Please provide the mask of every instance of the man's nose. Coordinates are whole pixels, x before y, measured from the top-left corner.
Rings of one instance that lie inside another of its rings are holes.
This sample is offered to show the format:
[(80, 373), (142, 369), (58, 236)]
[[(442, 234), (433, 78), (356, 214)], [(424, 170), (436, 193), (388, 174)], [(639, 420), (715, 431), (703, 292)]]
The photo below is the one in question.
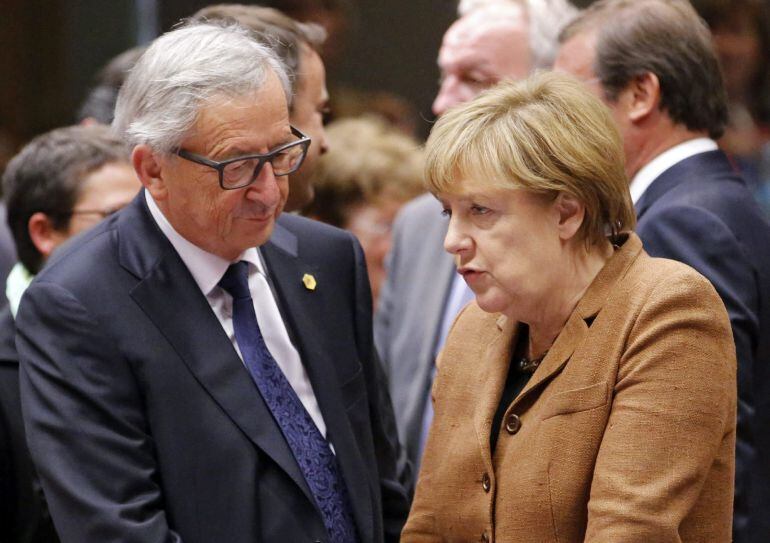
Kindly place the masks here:
[(322, 126), (318, 133), (319, 153), (322, 155), (328, 152), (329, 148), (329, 141), (325, 130), (323, 126)]
[(438, 93), (432, 105), (433, 112), (436, 116), (440, 116), (444, 113), (451, 107), (459, 102), (458, 92), (459, 93), (458, 83), (453, 77), (449, 76), (442, 80)]
[(271, 163), (267, 162), (263, 167), (259, 173), (256, 180), (248, 187), (246, 197), (252, 200), (260, 202), (266, 206), (273, 207), (279, 203), (281, 196), (278, 177), (276, 177)]

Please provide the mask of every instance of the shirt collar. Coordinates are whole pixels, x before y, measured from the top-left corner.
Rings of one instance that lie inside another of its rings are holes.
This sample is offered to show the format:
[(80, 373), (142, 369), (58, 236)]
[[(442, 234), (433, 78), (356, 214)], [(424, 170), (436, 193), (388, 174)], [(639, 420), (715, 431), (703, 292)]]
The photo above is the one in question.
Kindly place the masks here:
[(21, 262), (17, 262), (12, 269), (7, 278), (6, 283), (6, 296), (9, 302), (10, 309), (15, 319), (22, 296), (34, 278), (34, 275), (30, 274), (26, 268)]
[[(208, 296), (221, 279), (231, 262), (204, 250), (189, 241), (176, 231), (159, 208), (149, 192), (145, 189), (145, 198), (151, 215), (163, 233), (168, 239), (192, 275), (196, 283), (204, 295)], [(257, 249), (249, 248), (240, 255), (235, 261), (245, 260), (254, 266), (258, 272), (267, 275)]]
[(714, 140), (705, 137), (701, 137), (686, 141), (671, 148), (660, 154), (639, 170), (630, 183), (630, 191), (633, 203), (636, 204), (653, 181), (671, 167), (685, 159), (701, 153), (717, 150), (718, 146)]

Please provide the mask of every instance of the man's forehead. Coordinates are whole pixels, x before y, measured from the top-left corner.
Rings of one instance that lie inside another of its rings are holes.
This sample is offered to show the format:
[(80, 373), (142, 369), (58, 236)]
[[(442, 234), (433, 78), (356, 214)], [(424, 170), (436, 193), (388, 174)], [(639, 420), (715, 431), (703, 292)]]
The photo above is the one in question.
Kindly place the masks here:
[(471, 56), (491, 59), (501, 54), (520, 53), (511, 49), (527, 49), (527, 22), (524, 13), (506, 12), (501, 16), (495, 16), (496, 11), (484, 9), (467, 15), (456, 22), (447, 32), (444, 38), (439, 56), (439, 61), (465, 56)]
[(595, 76), (594, 68), (596, 44), (597, 40), (597, 32), (592, 30), (588, 30), (572, 36), (561, 45), (555, 63), (555, 70), (564, 71), (584, 80), (590, 79)]
[(276, 87), (269, 81), (264, 87), (255, 92), (233, 97), (221, 96), (214, 97), (201, 106), (196, 123), (187, 141), (193, 143), (200, 153), (215, 155), (225, 151), (229, 154), (245, 154), (257, 152), (288, 140), (291, 135), (288, 112), (284, 95), (280, 85)]

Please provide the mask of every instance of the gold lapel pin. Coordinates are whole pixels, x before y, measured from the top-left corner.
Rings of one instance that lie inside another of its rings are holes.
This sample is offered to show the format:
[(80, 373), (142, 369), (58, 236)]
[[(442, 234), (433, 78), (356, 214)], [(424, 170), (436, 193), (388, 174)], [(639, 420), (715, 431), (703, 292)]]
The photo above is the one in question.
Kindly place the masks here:
[(303, 275), (302, 280), (303, 283), (306, 288), (311, 291), (314, 291), (317, 285), (316, 278), (312, 275), (307, 273)]

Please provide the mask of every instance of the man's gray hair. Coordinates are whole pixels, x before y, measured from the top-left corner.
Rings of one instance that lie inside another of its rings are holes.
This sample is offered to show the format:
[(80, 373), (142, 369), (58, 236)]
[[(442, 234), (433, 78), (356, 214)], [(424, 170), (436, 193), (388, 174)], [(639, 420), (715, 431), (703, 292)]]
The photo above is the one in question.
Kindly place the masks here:
[(277, 75), (289, 102), (291, 89), (286, 70), (271, 49), (252, 40), (248, 30), (236, 25), (196, 24), (173, 30), (156, 39), (132, 69), (118, 96), (113, 127), (130, 145), (146, 144), (160, 152), (171, 152), (179, 146), (196, 121), (200, 110), (206, 102), (219, 96), (240, 97), (259, 90), (271, 71)]
[(511, 6), (522, 7), (527, 15), (528, 21), (529, 45), (532, 63), (531, 67), (532, 71), (549, 68), (553, 65), (559, 46), (558, 38), (562, 29), (577, 16), (579, 10), (567, 0), (460, 0), (457, 14), (461, 17), (476, 9), (488, 9), (498, 11), (503, 11)]

